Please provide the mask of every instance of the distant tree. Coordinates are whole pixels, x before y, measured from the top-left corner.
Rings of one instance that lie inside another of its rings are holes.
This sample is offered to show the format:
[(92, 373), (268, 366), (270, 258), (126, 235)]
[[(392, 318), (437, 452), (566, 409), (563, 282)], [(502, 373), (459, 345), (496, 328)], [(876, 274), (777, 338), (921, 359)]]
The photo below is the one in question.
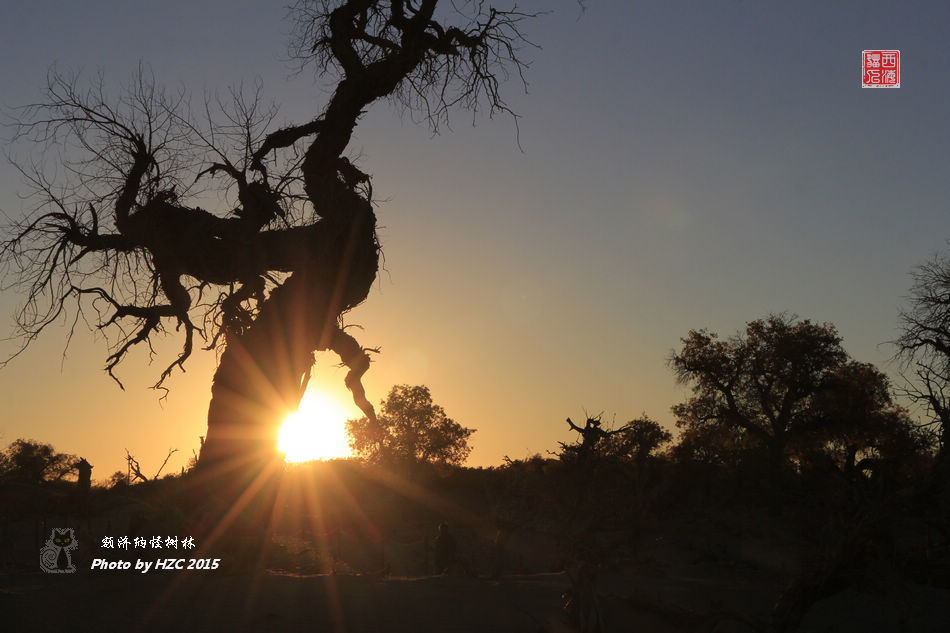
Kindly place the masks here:
[(105, 484), (107, 488), (111, 488), (124, 487), (129, 485), (129, 477), (127, 473), (122, 471), (115, 471), (108, 479)]
[(434, 404), (428, 386), (395, 385), (382, 402), (380, 411), (375, 421), (365, 417), (349, 420), (346, 424), (352, 450), (359, 456), (374, 462), (389, 463), (431, 463), (462, 464), (472, 451), (468, 440), (476, 430), (464, 427), (448, 417), (441, 406)]
[(678, 426), (684, 430), (683, 441), (690, 442), (692, 451), (703, 450), (696, 443), (720, 440), (724, 441), (719, 457), (740, 450), (753, 450), (763, 458), (773, 485), (778, 483), (793, 451), (822, 450), (835, 441), (843, 441), (848, 434), (880, 432), (885, 427), (875, 426), (877, 421), (899, 414), (891, 402), (887, 377), (872, 366), (852, 361), (841, 345), (841, 338), (833, 325), (799, 321), (783, 315), (772, 315), (766, 319), (749, 322), (745, 332), (724, 340), (706, 330), (692, 331), (684, 338), (682, 350), (671, 357), (670, 363), (679, 381), (693, 386), (693, 397), (673, 408)]
[(57, 452), (52, 445), (40, 443), (32, 440), (18, 439), (5, 448), (0, 459), (0, 479), (17, 481), (25, 483), (37, 484), (62, 480), (75, 471), (79, 460), (75, 455)]
[(605, 454), (641, 465), (662, 446), (672, 441), (672, 434), (663, 428), (659, 423), (645, 415), (639, 418), (629, 421), (619, 429), (619, 433), (612, 435), (605, 440)]
[(901, 334), (894, 343), (897, 348), (896, 356), (902, 363), (905, 380), (901, 393), (927, 410), (930, 425), (935, 428), (938, 438), (938, 450), (937, 463), (950, 468), (947, 452), (950, 441), (950, 256), (939, 255), (917, 267), (912, 274), (913, 281), (907, 306), (902, 309), (899, 317)]
[(574, 443), (558, 442), (561, 447), (560, 458), (566, 462), (582, 464), (588, 464), (597, 459), (604, 456), (610, 438), (620, 433), (621, 429), (609, 429), (603, 428), (602, 415), (592, 416), (588, 415), (583, 427), (577, 426), (569, 416), (566, 421), (572, 431), (579, 433)]
[(561, 449), (560, 458), (565, 461), (582, 463), (598, 459), (608, 459), (642, 464), (656, 449), (672, 440), (672, 435), (661, 427), (659, 423), (644, 415), (640, 418), (630, 421), (618, 428), (604, 428), (600, 415), (593, 417), (588, 416), (582, 428), (567, 417), (568, 426), (579, 435), (573, 443), (559, 442)]

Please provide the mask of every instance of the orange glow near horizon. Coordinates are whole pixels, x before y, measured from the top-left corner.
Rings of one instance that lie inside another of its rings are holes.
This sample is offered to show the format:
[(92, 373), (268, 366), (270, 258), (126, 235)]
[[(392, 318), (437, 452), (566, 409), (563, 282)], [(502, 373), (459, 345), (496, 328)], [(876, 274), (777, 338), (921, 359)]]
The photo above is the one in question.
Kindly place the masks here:
[(298, 411), (288, 414), (283, 423), (278, 436), (278, 450), (285, 455), (285, 462), (301, 462), (348, 457), (352, 455), (348, 443), (345, 425), (347, 417), (342, 407), (329, 395), (308, 391), (303, 397)]

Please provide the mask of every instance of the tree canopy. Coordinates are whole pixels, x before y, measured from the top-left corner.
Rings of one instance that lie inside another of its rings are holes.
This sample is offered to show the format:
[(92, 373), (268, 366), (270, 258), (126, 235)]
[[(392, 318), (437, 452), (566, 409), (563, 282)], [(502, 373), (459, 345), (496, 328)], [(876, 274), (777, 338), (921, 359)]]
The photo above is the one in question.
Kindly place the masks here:
[(842, 339), (833, 325), (793, 319), (784, 315), (774, 315), (748, 323), (745, 331), (724, 340), (706, 330), (692, 331), (682, 340), (683, 348), (669, 359), (678, 380), (692, 386), (694, 396), (673, 408), (678, 424), (684, 431), (679, 453), (693, 452), (715, 461), (726, 461), (749, 449), (763, 456), (774, 481), (794, 454), (831, 450), (835, 446), (845, 455), (839, 460), (854, 465), (855, 457), (884, 445), (881, 438), (910, 432), (912, 425), (905, 411), (892, 403), (888, 378), (873, 366), (852, 360), (841, 345)]
[(75, 455), (57, 452), (52, 445), (20, 438), (14, 441), (0, 453), (0, 480), (8, 480), (34, 484), (62, 480), (74, 472), (79, 460)]
[(433, 402), (429, 388), (425, 386), (395, 385), (382, 402), (380, 412), (375, 422), (365, 417), (347, 421), (351, 447), (357, 455), (373, 462), (386, 463), (435, 463), (461, 465), (473, 450), (468, 440), (476, 430), (464, 427), (447, 416), (443, 408)]
[(672, 434), (661, 426), (657, 421), (644, 414), (639, 418), (629, 421), (620, 428), (620, 432), (606, 439), (608, 446), (606, 450), (609, 454), (625, 461), (641, 464), (656, 453), (663, 446), (672, 441)]

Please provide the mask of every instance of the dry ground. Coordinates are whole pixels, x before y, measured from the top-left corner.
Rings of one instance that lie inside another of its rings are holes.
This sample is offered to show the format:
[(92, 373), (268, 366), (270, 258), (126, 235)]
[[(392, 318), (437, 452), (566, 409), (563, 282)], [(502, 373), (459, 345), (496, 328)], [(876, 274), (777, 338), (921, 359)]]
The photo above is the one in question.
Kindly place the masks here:
[[(419, 633), (432, 632), (565, 633), (562, 595), (571, 586), (565, 573), (510, 575), (496, 581), (457, 574), (413, 578), (360, 575), (304, 575), (265, 569), (235, 573), (185, 571), (142, 574), (132, 571), (103, 572), (84, 570), (64, 576), (21, 572), (0, 574), (0, 631), (34, 632), (176, 631), (279, 632), (291, 631)], [(606, 631), (658, 633), (688, 631), (747, 633), (754, 630), (749, 624), (722, 615), (742, 612), (744, 619), (764, 623), (783, 580), (777, 575), (752, 568), (735, 569), (708, 562), (671, 562), (649, 561), (635, 568), (602, 571), (597, 585)], [(814, 606), (803, 621), (802, 632), (885, 632), (936, 633), (950, 630), (950, 591), (920, 585), (876, 586), (871, 581), (864, 587), (852, 588)]]

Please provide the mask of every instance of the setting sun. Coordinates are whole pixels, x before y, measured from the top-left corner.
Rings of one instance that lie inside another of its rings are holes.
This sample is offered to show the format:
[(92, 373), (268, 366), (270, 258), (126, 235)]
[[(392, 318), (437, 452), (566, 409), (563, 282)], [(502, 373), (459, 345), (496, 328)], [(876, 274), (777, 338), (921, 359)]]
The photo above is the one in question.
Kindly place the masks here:
[(347, 440), (345, 425), (347, 416), (342, 407), (329, 395), (307, 392), (302, 400), (298, 411), (290, 414), (285, 419), (278, 436), (278, 450), (285, 454), (285, 462), (300, 462), (347, 457), (351, 455)]

